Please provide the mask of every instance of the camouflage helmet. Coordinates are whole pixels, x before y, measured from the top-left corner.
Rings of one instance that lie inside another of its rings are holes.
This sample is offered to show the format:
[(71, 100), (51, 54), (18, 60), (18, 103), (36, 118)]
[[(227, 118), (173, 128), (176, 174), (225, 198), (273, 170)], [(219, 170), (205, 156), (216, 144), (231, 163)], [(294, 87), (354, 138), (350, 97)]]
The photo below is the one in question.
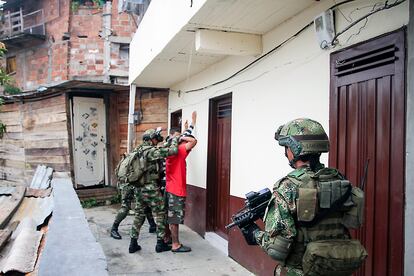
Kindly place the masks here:
[(289, 147), (293, 153), (295, 160), (300, 156), (310, 154), (316, 154), (329, 151), (329, 140), (327, 135), (322, 126), (319, 122), (306, 118), (300, 118), (289, 122), (279, 127), (275, 134), (275, 138), (279, 143), (280, 146)]
[(164, 138), (161, 135), (161, 131), (162, 131), (161, 127), (156, 128), (158, 129), (149, 129), (145, 131), (142, 137), (144, 141), (155, 139), (156, 139), (160, 142), (163, 141)]

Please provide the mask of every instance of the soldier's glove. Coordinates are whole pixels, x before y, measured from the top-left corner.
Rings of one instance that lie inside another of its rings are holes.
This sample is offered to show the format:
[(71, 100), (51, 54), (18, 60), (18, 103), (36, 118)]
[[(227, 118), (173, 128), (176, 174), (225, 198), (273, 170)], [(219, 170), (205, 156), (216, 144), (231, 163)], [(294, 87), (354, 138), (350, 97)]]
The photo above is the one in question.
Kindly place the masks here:
[(248, 245), (257, 245), (257, 242), (255, 236), (256, 232), (257, 232), (260, 230), (258, 226), (254, 223), (253, 223), (241, 228), (241, 231)]

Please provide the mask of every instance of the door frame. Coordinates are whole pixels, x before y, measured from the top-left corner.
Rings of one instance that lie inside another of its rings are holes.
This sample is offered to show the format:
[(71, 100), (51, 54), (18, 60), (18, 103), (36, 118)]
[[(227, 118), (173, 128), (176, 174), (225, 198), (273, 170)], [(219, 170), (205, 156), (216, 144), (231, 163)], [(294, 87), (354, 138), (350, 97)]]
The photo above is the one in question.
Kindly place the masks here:
[[(407, 111), (407, 103), (406, 80), (407, 76), (406, 53), (406, 35), (407, 37), (406, 26), (398, 29), (350, 46), (330, 54), (330, 73), (329, 124), (329, 135), (331, 142), (331, 150), (329, 156), (329, 166), (335, 165), (340, 150), (338, 140), (338, 127), (337, 123), (338, 119), (338, 101), (339, 103), (337, 88), (339, 85), (335, 75), (334, 57), (342, 54), (342, 58), (350, 58), (358, 55), (366, 51), (374, 45), (378, 48), (386, 42), (390, 42), (395, 40), (395, 45), (401, 45), (399, 49), (398, 55), (393, 64), (395, 67), (395, 84), (397, 88), (402, 94), (404, 98), (403, 117), (403, 127), (401, 136), (403, 143), (402, 148), (396, 147), (390, 139), (390, 154), (389, 158), (392, 158), (392, 151), (401, 152), (402, 170), (402, 186), (393, 189), (402, 192), (402, 202), (397, 205), (397, 209), (401, 204), (401, 228), (402, 250), (404, 250), (405, 227), (405, 211), (406, 181), (405, 177), (406, 173), (406, 165), (404, 155), (406, 148), (407, 123), (406, 119)], [(355, 173), (354, 178), (363, 175), (364, 167), (358, 166)], [(400, 268), (404, 274), (404, 251), (402, 251), (401, 260), (392, 261), (393, 263), (402, 262)], [(391, 217), (398, 218), (398, 216), (392, 216), (390, 211), (389, 225), (393, 221)], [(362, 147), (358, 155), (364, 154), (362, 151), (368, 150)], [(387, 255), (392, 254), (391, 249), (387, 248)], [(357, 84), (360, 80), (357, 77), (353, 82)], [(390, 124), (396, 117), (389, 117)], [(392, 179), (390, 179), (388, 187), (391, 188)], [(371, 73), (374, 79), (377, 73)], [(348, 81), (343, 83), (347, 84), (350, 81), (350, 77)], [(370, 160), (370, 167), (371, 163), (376, 160)], [(377, 118), (375, 118), (375, 122), (378, 123)], [(375, 70), (375, 67), (368, 70)], [(368, 173), (368, 180), (371, 174)], [(363, 236), (366, 233), (360, 232)], [(375, 266), (374, 259), (372, 265)], [(392, 111), (392, 102), (390, 108)], [(359, 178), (356, 182), (360, 182)], [(368, 220), (365, 216), (364, 220)], [(398, 247), (394, 245), (394, 249)], [(375, 172), (376, 176), (379, 173)], [(391, 264), (387, 263), (388, 267)], [(355, 185), (361, 183), (354, 183)], [(391, 203), (389, 207), (392, 207)], [(334, 141), (337, 143), (332, 143)]]
[(75, 180), (75, 169), (74, 142), (75, 140), (73, 136), (74, 135), (73, 124), (74, 117), (73, 100), (74, 97), (95, 98), (99, 99), (103, 99), (104, 106), (105, 122), (105, 131), (106, 141), (104, 149), (105, 150), (104, 157), (104, 182), (103, 186), (111, 186), (111, 176), (109, 172), (110, 153), (111, 149), (109, 145), (110, 145), (109, 125), (109, 95), (102, 94), (97, 92), (85, 92), (87, 93), (79, 92), (68, 93), (69, 116), (70, 126), (69, 140), (70, 152), (72, 167), (72, 178), (74, 185), (75, 189), (79, 188)]
[[(229, 98), (232, 103), (233, 101), (232, 92), (213, 98), (210, 98), (209, 103), (209, 122), (208, 124), (209, 128), (208, 135), (207, 168), (207, 174), (206, 197), (206, 232), (214, 232), (214, 214), (216, 209), (217, 203), (217, 186), (215, 181), (217, 176), (216, 169), (216, 164), (217, 160), (215, 152), (217, 145), (215, 137), (215, 132), (214, 130), (217, 123), (217, 116), (215, 110), (216, 110), (218, 101), (223, 100), (221, 99)], [(229, 161), (229, 167), (231, 172), (231, 158)], [(231, 182), (231, 176), (229, 176), (229, 189)], [(229, 195), (228, 202), (230, 205), (230, 190)]]

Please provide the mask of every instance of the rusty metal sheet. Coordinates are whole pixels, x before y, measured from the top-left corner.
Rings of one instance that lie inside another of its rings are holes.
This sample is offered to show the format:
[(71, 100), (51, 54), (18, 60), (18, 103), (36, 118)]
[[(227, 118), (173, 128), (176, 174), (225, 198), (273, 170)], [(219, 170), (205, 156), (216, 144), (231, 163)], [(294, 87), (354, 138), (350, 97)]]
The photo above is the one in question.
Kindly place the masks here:
[(23, 200), (19, 208), (10, 221), (10, 223), (21, 222), (25, 218), (29, 218), (35, 221), (36, 226), (42, 225), (47, 217), (52, 213), (53, 208), (54, 204), (53, 200), (53, 196), (51, 196), (42, 198), (26, 197)]
[(16, 187), (11, 187), (12, 186), (8, 187), (0, 187), (0, 196), (11, 196), (14, 192), (16, 189)]
[(27, 186), (25, 197), (31, 197), (42, 198), (50, 196), (51, 192), (52, 192), (52, 188), (42, 189), (35, 189), (28, 187)]
[(41, 189), (46, 189), (50, 187), (50, 185), (53, 173), (53, 169), (44, 165), (39, 165), (36, 170), (31, 182), (30, 187), (30, 188)]
[(0, 272), (5, 273), (12, 271), (17, 271), (23, 273), (28, 273), (33, 271), (36, 261), (38, 257), (38, 248), (43, 235), (42, 231), (38, 231), (28, 228), (23, 228), (15, 240), (12, 240), (5, 253), (6, 257), (0, 258)]

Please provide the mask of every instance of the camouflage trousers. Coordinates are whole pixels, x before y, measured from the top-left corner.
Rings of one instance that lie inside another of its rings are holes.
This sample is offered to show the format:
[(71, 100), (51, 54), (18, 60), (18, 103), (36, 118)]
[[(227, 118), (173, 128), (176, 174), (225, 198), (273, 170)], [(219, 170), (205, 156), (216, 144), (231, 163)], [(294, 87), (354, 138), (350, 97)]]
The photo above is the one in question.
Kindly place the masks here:
[(149, 183), (141, 187), (135, 189), (135, 199), (136, 203), (135, 212), (135, 216), (132, 227), (131, 232), (131, 238), (135, 238), (138, 239), (140, 230), (145, 220), (145, 212), (144, 210), (146, 206), (150, 207), (152, 213), (155, 218), (155, 221), (157, 225), (157, 239), (163, 239), (165, 235), (165, 209), (164, 198), (161, 194), (160, 189), (155, 181), (154, 183)]
[[(127, 216), (130, 209), (131, 211), (131, 205), (134, 199), (135, 190), (135, 186), (127, 184), (121, 184), (119, 188), (120, 189), (121, 197), (121, 207), (118, 211), (114, 221), (114, 224), (119, 225)], [(152, 218), (151, 209), (147, 206), (144, 211), (145, 216), (146, 215), (148, 219)]]
[(131, 204), (134, 199), (135, 187), (132, 185), (126, 184), (122, 184), (120, 185), (121, 199), (121, 207), (118, 212), (115, 218), (114, 224), (115, 224), (119, 225), (123, 219), (127, 216), (129, 211), (131, 208)]
[(277, 276), (303, 276), (304, 274), (302, 270), (293, 268), (285, 267), (281, 267), (283, 266), (279, 265), (275, 268), (275, 271), (274, 275)]

